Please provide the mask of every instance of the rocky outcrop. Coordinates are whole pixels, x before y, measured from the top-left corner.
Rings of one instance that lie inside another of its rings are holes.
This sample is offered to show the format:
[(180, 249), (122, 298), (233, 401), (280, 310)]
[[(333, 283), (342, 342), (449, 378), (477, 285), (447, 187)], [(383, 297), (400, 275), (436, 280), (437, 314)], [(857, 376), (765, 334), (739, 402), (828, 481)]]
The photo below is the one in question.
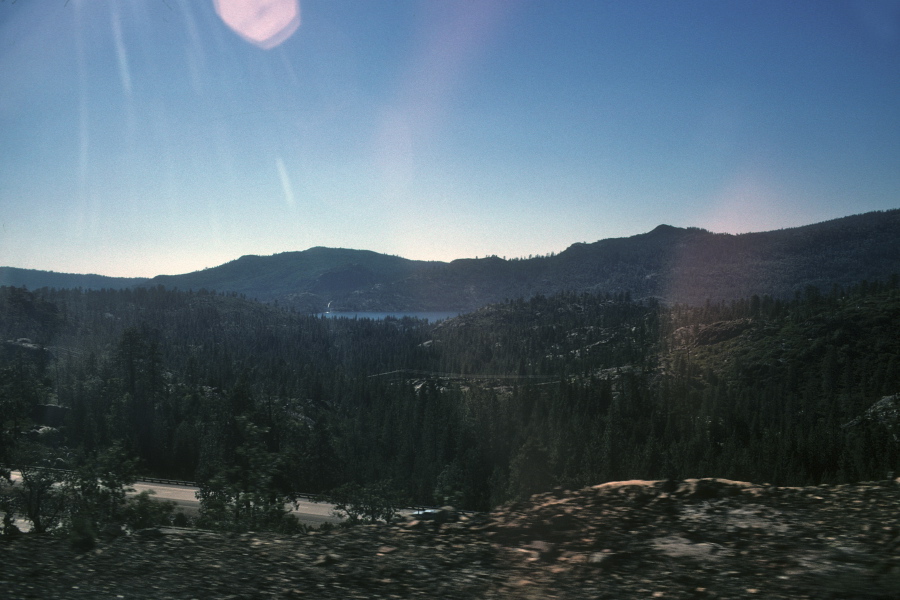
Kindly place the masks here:
[(900, 443), (900, 393), (888, 396), (884, 396), (874, 404), (862, 415), (843, 425), (843, 428), (854, 427), (866, 422), (873, 423), (886, 428), (890, 431), (893, 437), (894, 441)]
[(673, 337), (677, 345), (684, 346), (711, 345), (723, 342), (738, 336), (754, 325), (751, 319), (739, 319), (731, 321), (725, 321), (691, 327), (682, 327), (675, 331)]
[(484, 514), (465, 514), (446, 509), (419, 519), (294, 536), (255, 533), (233, 535), (167, 528), (158, 535), (133, 535), (102, 543), (87, 553), (76, 553), (65, 539), (27, 535), (0, 541), (0, 590), (9, 598), (431, 598), (840, 598), (895, 599), (900, 588), (900, 480), (854, 485), (785, 488), (716, 479), (678, 481), (632, 481), (609, 483), (575, 491), (557, 490)]

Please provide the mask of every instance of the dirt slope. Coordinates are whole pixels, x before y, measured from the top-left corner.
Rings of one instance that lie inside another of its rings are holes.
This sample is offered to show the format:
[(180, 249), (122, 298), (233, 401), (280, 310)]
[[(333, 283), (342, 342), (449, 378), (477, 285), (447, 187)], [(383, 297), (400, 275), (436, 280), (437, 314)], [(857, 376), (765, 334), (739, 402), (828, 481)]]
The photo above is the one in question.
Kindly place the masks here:
[(554, 491), (482, 516), (441, 511), (429, 519), (294, 536), (255, 533), (232, 535), (186, 530), (150, 530), (98, 544), (94, 550), (78, 554), (64, 539), (26, 535), (0, 542), (0, 597), (7, 598), (587, 598), (833, 598), (898, 599), (900, 589), (900, 480), (845, 486), (785, 488), (704, 478), (684, 481), (635, 481), (610, 483), (575, 491)]

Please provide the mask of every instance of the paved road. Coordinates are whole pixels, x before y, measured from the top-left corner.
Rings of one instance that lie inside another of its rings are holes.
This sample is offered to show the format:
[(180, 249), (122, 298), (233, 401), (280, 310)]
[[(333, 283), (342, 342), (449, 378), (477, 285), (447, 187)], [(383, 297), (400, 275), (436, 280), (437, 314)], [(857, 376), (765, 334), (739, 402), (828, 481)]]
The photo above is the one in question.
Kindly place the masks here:
[[(135, 490), (135, 494), (148, 490), (152, 490), (156, 499), (170, 500), (176, 503), (176, 510), (181, 510), (191, 515), (195, 514), (199, 507), (199, 501), (196, 496), (197, 487), (168, 484), (143, 482), (137, 482), (132, 486)], [(318, 526), (325, 522), (336, 523), (340, 522), (339, 518), (333, 516), (334, 505), (326, 503), (317, 503), (309, 501), (300, 501), (296, 506), (292, 505), (286, 506), (296, 517), (299, 521), (307, 525)]]
[[(134, 490), (133, 495), (152, 489), (154, 499), (169, 500), (175, 502), (177, 510), (192, 516), (196, 515), (199, 508), (199, 501), (196, 496), (197, 487), (180, 485), (144, 482), (137, 482), (132, 486)], [(325, 522), (337, 523), (341, 520), (333, 515), (334, 505), (326, 503), (317, 503), (309, 501), (301, 501), (295, 506), (291, 505), (287, 506), (300, 522), (312, 526), (318, 526)], [(16, 471), (12, 471), (12, 481), (20, 481), (22, 476)]]

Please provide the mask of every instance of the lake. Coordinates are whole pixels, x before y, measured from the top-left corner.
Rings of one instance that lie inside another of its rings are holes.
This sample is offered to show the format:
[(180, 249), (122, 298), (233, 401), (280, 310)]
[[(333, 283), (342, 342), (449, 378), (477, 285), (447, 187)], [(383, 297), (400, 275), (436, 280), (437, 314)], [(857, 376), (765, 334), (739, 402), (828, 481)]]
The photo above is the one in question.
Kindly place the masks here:
[(430, 322), (433, 322), (458, 316), (463, 313), (458, 311), (442, 312), (443, 311), (429, 312), (342, 312), (335, 311), (331, 312), (318, 313), (317, 316), (332, 318), (367, 319), (380, 320), (390, 317), (400, 319), (404, 317), (409, 317), (426, 320)]

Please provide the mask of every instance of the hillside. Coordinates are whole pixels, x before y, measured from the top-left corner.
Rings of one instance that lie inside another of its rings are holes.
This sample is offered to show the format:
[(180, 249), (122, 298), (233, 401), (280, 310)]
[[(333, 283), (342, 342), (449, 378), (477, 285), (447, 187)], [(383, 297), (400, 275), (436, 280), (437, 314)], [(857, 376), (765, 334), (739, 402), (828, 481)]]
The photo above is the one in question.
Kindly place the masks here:
[(51, 288), (64, 289), (82, 288), (87, 289), (124, 289), (148, 284), (148, 278), (126, 278), (110, 277), (92, 274), (73, 274), (0, 266), (0, 286), (25, 287), (29, 289)]
[(330, 302), (351, 296), (364, 289), (376, 289), (411, 277), (440, 263), (417, 261), (367, 251), (316, 247), (300, 252), (288, 252), (266, 257), (245, 256), (221, 266), (183, 275), (158, 276), (150, 280), (149, 284), (184, 289), (205, 289), (238, 293), (266, 302), (277, 302), (312, 312), (324, 311)]
[(900, 210), (870, 213), (792, 229), (736, 235), (718, 234), (695, 228), (685, 229), (662, 225), (650, 232), (626, 238), (602, 240), (591, 244), (575, 244), (555, 256), (511, 261), (495, 258), (457, 260), (444, 267), (424, 272), (385, 288), (362, 290), (346, 301), (351, 307), (393, 305), (399, 308), (436, 310), (440, 308), (470, 310), (489, 303), (539, 294), (547, 295), (564, 291), (600, 293), (628, 293), (635, 298), (657, 298), (667, 303), (700, 304), (760, 295), (786, 299), (812, 285), (828, 291), (834, 285), (846, 286), (862, 280), (887, 279), (892, 273), (900, 273)]
[(723, 480), (631, 481), (604, 484), (573, 491), (558, 490), (484, 514), (459, 514), (447, 509), (420, 520), (286, 536), (260, 532), (228, 535), (196, 530), (152, 529), (98, 542), (94, 550), (80, 554), (60, 537), (27, 535), (0, 541), (0, 590), (8, 598), (285, 598), (598, 599), (666, 598), (893, 599), (900, 588), (900, 480), (855, 485), (784, 488)]
[(303, 312), (338, 311), (471, 311), (490, 303), (562, 292), (627, 293), (635, 299), (656, 298), (666, 303), (701, 304), (760, 295), (788, 299), (812, 285), (826, 291), (836, 285), (847, 286), (863, 280), (886, 280), (900, 269), (900, 209), (857, 215), (792, 229), (734, 235), (661, 225), (650, 232), (629, 237), (574, 244), (558, 254), (534, 258), (506, 260), (495, 256), (476, 259), (461, 259), (450, 262), (418, 261), (361, 250), (322, 248), (264, 256), (245, 256), (220, 266), (183, 275), (162, 275), (145, 281), (0, 268), (0, 285), (65, 288), (106, 289), (152, 285), (189, 290), (205, 289), (239, 294), (266, 302), (276, 302)]
[[(212, 477), (255, 447), (271, 457), (273, 483), (286, 493), (319, 493), (353, 481), (363, 486), (388, 483), (415, 502), (480, 510), (559, 485), (577, 487), (615, 479), (713, 476), (786, 485), (849, 482), (877, 478), (900, 467), (900, 450), (890, 424), (870, 419), (845, 427), (900, 391), (900, 343), (893, 326), (900, 317), (900, 282), (893, 279), (782, 301), (766, 297), (698, 307), (668, 306), (603, 295), (562, 294), (494, 305), (436, 324), (412, 319), (361, 320), (317, 318), (228, 295), (168, 291), (162, 288), (97, 292), (0, 290), (0, 385), (9, 390), (0, 412), (0, 447), (25, 438), (22, 421), (40, 405), (58, 404), (71, 410), (66, 426), (52, 436), (70, 447), (104, 448), (121, 442), (140, 462), (144, 474), (199, 481)], [(251, 424), (260, 429), (254, 435), (239, 433)]]
[[(894, 478), (900, 470), (900, 343), (894, 325), (900, 318), (900, 277), (821, 292), (812, 287), (790, 301), (761, 297), (690, 307), (610, 295), (565, 293), (495, 304), (438, 324), (414, 319), (331, 319), (305, 315), (232, 295), (148, 288), (97, 291), (0, 289), (0, 464), (74, 467), (76, 483), (128, 472), (197, 481), (202, 495), (194, 530), (147, 531), (109, 539), (125, 513), (104, 494), (116, 486), (55, 485), (53, 470), (20, 485), (0, 477), (0, 513), (60, 525), (59, 535), (19, 534), (10, 526), (0, 534), (1, 589), (12, 597), (291, 597), (629, 598), (646, 597), (892, 598), (898, 583), (898, 482), (860, 483)], [(308, 493), (343, 494), (395, 505), (450, 505), (488, 515), (439, 513), (427, 520), (295, 535), (282, 510), (289, 499)], [(90, 552), (75, 554), (71, 541), (96, 543)], [(48, 407), (60, 418), (47, 423)]]

